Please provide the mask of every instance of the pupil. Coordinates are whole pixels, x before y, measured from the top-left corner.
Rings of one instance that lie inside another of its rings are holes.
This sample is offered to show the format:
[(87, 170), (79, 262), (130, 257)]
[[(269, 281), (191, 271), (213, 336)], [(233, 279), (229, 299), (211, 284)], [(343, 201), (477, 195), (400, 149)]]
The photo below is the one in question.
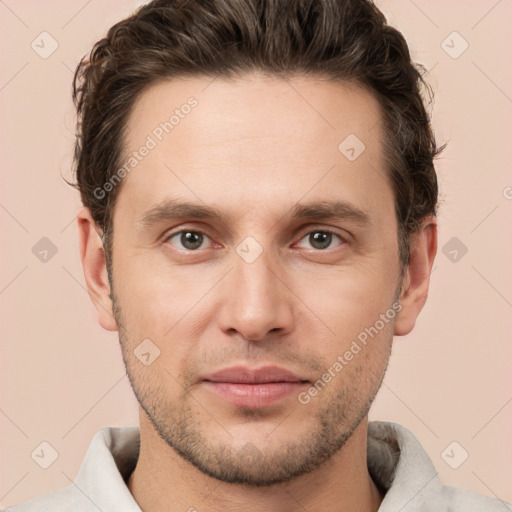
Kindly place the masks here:
[(200, 233), (188, 232), (184, 232), (181, 236), (181, 241), (184, 247), (191, 249), (195, 249), (201, 246), (202, 242), (202, 236)]
[(312, 243), (313, 241), (312, 245), (316, 248), (321, 249), (325, 248), (329, 246), (332, 238), (332, 234), (327, 232), (316, 232), (310, 236)]

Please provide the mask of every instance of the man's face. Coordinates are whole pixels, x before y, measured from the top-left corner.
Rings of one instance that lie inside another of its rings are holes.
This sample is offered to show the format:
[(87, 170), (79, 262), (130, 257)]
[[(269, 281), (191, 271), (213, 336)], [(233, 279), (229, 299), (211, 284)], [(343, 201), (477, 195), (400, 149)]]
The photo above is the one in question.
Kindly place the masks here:
[[(153, 86), (140, 97), (129, 120), (126, 140), (127, 155), (148, 143), (148, 135), (156, 143), (125, 178), (114, 212), (113, 285), (117, 325), (128, 374), (141, 406), (161, 438), (202, 471), (222, 480), (260, 485), (282, 481), (311, 470), (336, 453), (365, 416), (383, 378), (391, 348), (399, 273), (397, 233), (393, 194), (384, 169), (382, 134), (377, 100), (363, 89), (303, 77), (287, 81), (255, 75), (234, 81), (208, 78), (182, 79)], [(341, 217), (294, 215), (299, 206), (346, 203)], [(189, 215), (181, 218), (175, 210), (161, 208), (169, 201), (216, 209), (223, 218)], [(155, 129), (193, 96), (198, 105), (180, 110), (179, 122), (167, 133)]]

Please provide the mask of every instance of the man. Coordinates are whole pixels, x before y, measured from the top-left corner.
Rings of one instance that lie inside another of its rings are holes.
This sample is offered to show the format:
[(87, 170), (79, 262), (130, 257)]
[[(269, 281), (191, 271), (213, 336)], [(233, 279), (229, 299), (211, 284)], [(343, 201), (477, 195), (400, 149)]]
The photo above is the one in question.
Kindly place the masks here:
[(384, 377), (394, 337), (410, 333), (427, 298), (430, 274), (437, 249), (437, 183), (433, 160), (439, 152), (420, 94), (421, 75), (411, 62), (406, 42), (370, 1), (265, 1), (215, 0), (210, 2), (161, 0), (148, 3), (129, 18), (114, 25), (77, 69), (74, 92), (78, 116), (78, 137), (75, 151), (77, 180), (84, 207), (79, 216), (80, 251), (88, 289), (104, 329), (118, 331), (126, 369), (140, 406), (140, 428), (103, 428), (94, 438), (75, 482), (64, 489), (7, 509), (13, 512), (50, 510), (189, 511), (477, 511), (506, 510), (504, 502), (442, 485), (430, 460), (412, 433), (398, 424), (368, 421), (368, 412)]

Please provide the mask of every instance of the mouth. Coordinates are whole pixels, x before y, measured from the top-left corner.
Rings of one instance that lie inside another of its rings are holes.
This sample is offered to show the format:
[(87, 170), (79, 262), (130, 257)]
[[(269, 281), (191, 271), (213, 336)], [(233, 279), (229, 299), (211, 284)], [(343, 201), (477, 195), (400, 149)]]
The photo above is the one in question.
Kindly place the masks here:
[(256, 369), (252, 369), (242, 366), (237, 366), (218, 371), (204, 377), (203, 382), (205, 388), (223, 400), (240, 407), (257, 408), (266, 407), (275, 404), (289, 396), (300, 391), (304, 387), (308, 385), (309, 381), (301, 378), (290, 371), (276, 366), (267, 366)]

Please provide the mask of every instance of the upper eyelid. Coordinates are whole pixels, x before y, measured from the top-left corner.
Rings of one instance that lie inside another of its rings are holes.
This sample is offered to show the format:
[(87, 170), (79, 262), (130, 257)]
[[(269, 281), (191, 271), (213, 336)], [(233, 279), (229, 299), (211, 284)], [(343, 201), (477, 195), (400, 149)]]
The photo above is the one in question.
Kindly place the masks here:
[(323, 228), (313, 228), (315, 229), (310, 229), (306, 231), (301, 235), (300, 240), (302, 239), (307, 235), (316, 232), (323, 232), (332, 233), (332, 234), (337, 236), (344, 241), (347, 242), (348, 237), (341, 234), (337, 231), (333, 229), (327, 228), (321, 229)]
[[(328, 228), (323, 229), (319, 228), (314, 228), (305, 232), (298, 240), (298, 242), (299, 242), (305, 238), (306, 236), (312, 232), (327, 232), (331, 233), (336, 236), (341, 240), (341, 242), (340, 246), (345, 245), (349, 243), (349, 237), (343, 235), (332, 229)], [(328, 252), (325, 250), (318, 250), (322, 252)]]
[[(345, 235), (338, 232), (335, 228), (331, 227), (324, 227), (317, 225), (303, 227), (303, 230), (298, 230), (301, 235), (298, 241), (302, 240), (305, 236), (314, 232), (329, 232), (339, 237), (344, 243), (348, 243), (349, 237)], [(165, 235), (162, 241), (167, 242), (171, 238), (184, 232), (190, 232), (199, 233), (203, 235), (212, 240), (212, 237), (203, 230), (199, 228), (191, 228), (183, 227), (178, 230)]]

